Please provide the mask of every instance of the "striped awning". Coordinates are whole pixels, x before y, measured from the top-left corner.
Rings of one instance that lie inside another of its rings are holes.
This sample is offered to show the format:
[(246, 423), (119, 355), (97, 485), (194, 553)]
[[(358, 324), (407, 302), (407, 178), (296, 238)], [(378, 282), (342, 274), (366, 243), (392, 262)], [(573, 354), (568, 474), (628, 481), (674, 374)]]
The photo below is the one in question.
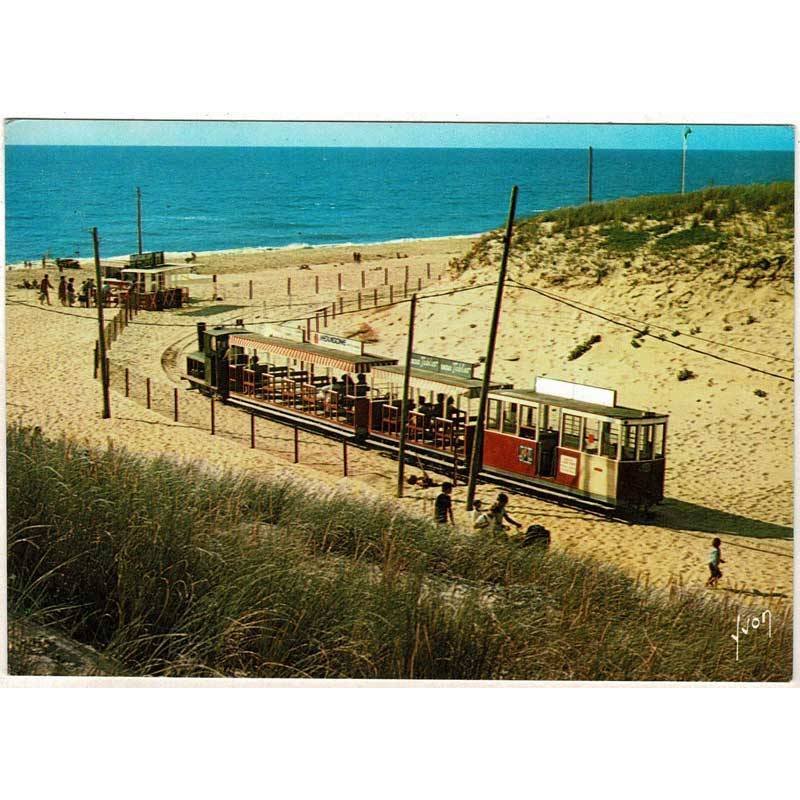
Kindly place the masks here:
[(292, 341), (278, 338), (243, 333), (229, 336), (229, 345), (265, 352), (297, 360), (305, 363), (349, 373), (365, 373), (379, 365), (392, 365), (397, 363), (397, 359), (389, 358), (367, 354), (357, 355), (351, 353), (318, 346), (309, 343)]

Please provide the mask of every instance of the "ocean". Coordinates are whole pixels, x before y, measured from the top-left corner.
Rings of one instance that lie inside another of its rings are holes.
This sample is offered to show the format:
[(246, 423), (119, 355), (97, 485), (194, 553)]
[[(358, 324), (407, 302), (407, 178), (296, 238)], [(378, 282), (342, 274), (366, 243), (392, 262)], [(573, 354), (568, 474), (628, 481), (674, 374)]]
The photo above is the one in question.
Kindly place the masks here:
[[(357, 244), (480, 233), (504, 225), (512, 184), (519, 185), (518, 218), (549, 209), (585, 202), (587, 193), (587, 151), (543, 149), (473, 149), (6, 146), (6, 261), (92, 255), (91, 227), (98, 227), (103, 258), (137, 252), (136, 186), (142, 189), (144, 250), (189, 251), (313, 246), (346, 243)], [(594, 150), (593, 193), (595, 200), (680, 191), (681, 151)], [(793, 152), (695, 151), (689, 149), (686, 162), (686, 191), (717, 185), (794, 180)]]

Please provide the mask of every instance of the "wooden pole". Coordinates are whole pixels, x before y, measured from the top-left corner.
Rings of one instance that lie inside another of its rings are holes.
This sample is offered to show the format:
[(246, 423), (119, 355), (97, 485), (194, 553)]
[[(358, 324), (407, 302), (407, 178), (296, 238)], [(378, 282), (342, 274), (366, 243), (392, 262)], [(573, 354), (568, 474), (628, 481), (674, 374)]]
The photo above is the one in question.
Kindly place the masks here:
[(294, 462), (295, 464), (299, 463), (299, 429), (295, 424), (294, 429)]
[(318, 294), (319, 292), (319, 276), (315, 274), (315, 293)]
[(105, 327), (103, 315), (103, 290), (100, 264), (99, 243), (97, 228), (93, 226), (92, 231), (94, 252), (95, 274), (98, 300), (97, 305), (99, 336), (99, 351), (98, 355), (100, 363), (102, 383), (102, 401), (103, 405), (102, 418), (107, 419), (111, 417), (109, 389), (109, 382), (108, 365), (106, 353), (106, 346)]
[(125, 368), (125, 396), (128, 397), (130, 396), (130, 387), (129, 372), (129, 368)]
[(315, 311), (315, 318), (314, 316), (315, 322), (315, 332), (319, 332), (320, 328), (319, 319), (319, 313)]
[(142, 216), (141, 195), (141, 191), (139, 187), (137, 187), (137, 222), (138, 244), (138, 253), (143, 254), (142, 225)]
[(373, 303), (376, 308), (378, 304), (378, 290), (376, 286), (373, 291)]
[(366, 289), (365, 271), (361, 269), (361, 287)]
[(210, 431), (212, 436), (215, 435), (215, 401), (212, 396), (210, 399)]
[(361, 311), (362, 309), (362, 297), (361, 292), (362, 291), (358, 290), (357, 299), (358, 306), (358, 310)]
[(400, 437), (398, 456), (398, 472), (397, 497), (403, 497), (404, 483), (404, 472), (408, 411), (410, 375), (413, 346), (414, 329), (417, 298), (415, 293), (411, 299), (409, 317), (409, 327), (407, 339), (406, 358), (404, 371), (403, 392), (401, 412)]
[(255, 449), (256, 445), (256, 436), (255, 415), (251, 412), (250, 419), (250, 434), (251, 444), (250, 442), (251, 449)]
[(394, 303), (393, 292), (393, 285), (389, 285), (389, 301), (390, 305)]
[(97, 379), (99, 366), (99, 345), (97, 339), (94, 348), (94, 369), (93, 373), (94, 379)]
[(593, 148), (590, 146), (588, 149), (588, 202), (592, 204), (593, 192)]
[(291, 297), (291, 277), (287, 277), (287, 295)]
[(323, 313), (323, 327), (327, 327), (328, 321), (328, 311), (327, 306), (322, 309)]
[(480, 469), (482, 460), (482, 442), (485, 426), (485, 419), (491, 375), (502, 301), (509, 252), (512, 234), (518, 191), (517, 185), (512, 187), (503, 251), (491, 324), (489, 334), (479, 407), (470, 465), (467, 498), (467, 511), (472, 511), (478, 473)]
[(332, 304), (331, 309), (331, 314), (333, 319), (335, 319), (336, 315), (336, 304), (335, 300)]
[(426, 265), (427, 277), (429, 280), (431, 277), (431, 267), (430, 263), (427, 263)]
[(404, 282), (408, 284), (409, 276), (409, 265), (405, 263), (404, 268)]
[(306, 321), (306, 329), (307, 341), (310, 341), (311, 337), (311, 321), (309, 316)]
[(174, 421), (177, 422), (179, 421), (179, 405), (178, 388), (173, 386), (173, 395), (174, 417)]
[(251, 278), (249, 281), (249, 299), (253, 301), (253, 282)]
[(422, 276), (418, 277), (418, 291), (421, 291), (422, 287)]
[(341, 272), (339, 272), (337, 277), (338, 283), (338, 290), (341, 291), (342, 289), (342, 276)]
[(151, 409), (151, 380), (148, 376), (146, 379), (146, 405), (147, 409)]
[(388, 285), (389, 281), (388, 276), (388, 269), (386, 266), (384, 269), (384, 285)]
[(348, 477), (348, 453), (347, 440), (343, 440), (343, 473), (344, 477)]

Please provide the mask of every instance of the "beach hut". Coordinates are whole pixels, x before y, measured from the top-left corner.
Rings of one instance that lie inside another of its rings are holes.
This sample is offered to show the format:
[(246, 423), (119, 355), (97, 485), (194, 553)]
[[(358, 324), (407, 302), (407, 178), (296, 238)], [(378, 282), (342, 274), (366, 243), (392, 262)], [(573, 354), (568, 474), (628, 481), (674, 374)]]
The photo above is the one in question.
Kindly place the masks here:
[(181, 307), (187, 303), (189, 298), (188, 289), (177, 285), (176, 277), (185, 270), (185, 266), (166, 264), (163, 252), (130, 255), (129, 266), (119, 270), (121, 279), (129, 281), (132, 286), (132, 294), (138, 307), (143, 310), (161, 310)]

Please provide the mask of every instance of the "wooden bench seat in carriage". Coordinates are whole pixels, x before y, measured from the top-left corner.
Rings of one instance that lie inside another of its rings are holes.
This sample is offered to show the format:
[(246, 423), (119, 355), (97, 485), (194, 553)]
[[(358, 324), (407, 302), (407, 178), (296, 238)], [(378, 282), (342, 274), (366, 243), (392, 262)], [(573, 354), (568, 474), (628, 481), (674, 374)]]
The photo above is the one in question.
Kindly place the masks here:
[[(424, 442), (426, 433), (426, 417), (422, 412), (411, 410), (408, 414), (407, 427), (406, 431), (408, 440), (416, 442)], [(399, 433), (399, 424), (398, 431)]]
[(453, 420), (440, 417), (435, 417), (432, 424), (433, 430), (433, 446), (438, 449), (449, 450), (454, 449), (454, 444), (456, 440), (456, 425)]
[(381, 427), (381, 432), (393, 435), (399, 435), (400, 429), (400, 406), (390, 402), (382, 406)]
[(256, 376), (257, 374), (255, 370), (250, 368), (245, 367), (242, 372), (242, 377), (243, 393), (247, 395), (254, 396), (255, 392)]

